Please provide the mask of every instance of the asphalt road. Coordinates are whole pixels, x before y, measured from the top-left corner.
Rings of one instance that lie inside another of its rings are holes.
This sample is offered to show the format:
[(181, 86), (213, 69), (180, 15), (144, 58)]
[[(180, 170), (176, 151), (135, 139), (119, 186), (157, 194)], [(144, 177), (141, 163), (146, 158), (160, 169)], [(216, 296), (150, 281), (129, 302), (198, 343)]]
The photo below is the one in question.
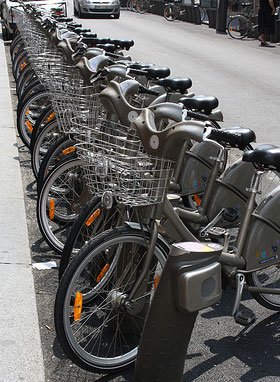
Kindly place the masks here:
[[(84, 26), (89, 26), (101, 36), (109, 36), (117, 38), (130, 38), (135, 40), (135, 46), (131, 51), (132, 58), (170, 67), (175, 76), (188, 76), (192, 78), (195, 93), (216, 95), (219, 99), (227, 124), (239, 124), (257, 129), (258, 142), (280, 143), (280, 137), (277, 130), (279, 124), (280, 78), (279, 63), (280, 47), (268, 49), (258, 47), (257, 41), (234, 41), (227, 36), (217, 35), (205, 26), (196, 26), (179, 22), (169, 23), (158, 16), (148, 15), (137, 15), (123, 10), (120, 20), (86, 19), (81, 20)], [(242, 381), (275, 382), (280, 380), (279, 314), (268, 311), (260, 306), (249, 295), (244, 294), (242, 304), (254, 310), (258, 318), (255, 324), (247, 328), (237, 325), (230, 316), (235, 292), (228, 287), (219, 304), (203, 311), (199, 314), (186, 358), (184, 381), (208, 382), (225, 381)], [(132, 381), (133, 372), (129, 370), (119, 375), (111, 376), (102, 376), (81, 370), (70, 362), (63, 353), (55, 334), (53, 319), (53, 304), (58, 282), (57, 278), (58, 272), (56, 268), (48, 271), (34, 270), (34, 276), (46, 377), (46, 381), (54, 382), (95, 381), (102, 382)], [(59, 264), (59, 257), (53, 253), (43, 241), (36, 223), (36, 185), (31, 170), (29, 153), (19, 140), (20, 160), (24, 187), (30, 244), (33, 263), (54, 260)], [(16, 97), (12, 98), (16, 109)]]

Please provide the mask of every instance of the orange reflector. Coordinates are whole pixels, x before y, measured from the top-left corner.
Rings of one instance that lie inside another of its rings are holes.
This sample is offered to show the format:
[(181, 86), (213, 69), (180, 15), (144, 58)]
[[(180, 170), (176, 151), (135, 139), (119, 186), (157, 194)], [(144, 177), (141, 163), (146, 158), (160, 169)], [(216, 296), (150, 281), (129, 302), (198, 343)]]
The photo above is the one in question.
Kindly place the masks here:
[(28, 109), (27, 109), (25, 114), (28, 115), (29, 111), (29, 106)]
[(27, 64), (27, 62), (24, 62), (24, 63), (20, 65), (22, 71), (26, 66)]
[(49, 205), (49, 217), (52, 221), (53, 220), (55, 211), (55, 204), (53, 199), (51, 199)]
[(198, 194), (194, 194), (194, 199), (198, 207), (199, 205), (200, 207), (201, 201), (201, 199), (199, 195)]
[(30, 121), (26, 121), (26, 124), (31, 133), (32, 133), (33, 129), (33, 127)]
[(97, 282), (99, 283), (102, 279), (108, 270), (110, 265), (108, 264), (106, 264), (101, 271), (97, 277)]
[(73, 146), (72, 146), (68, 148), (67, 148), (62, 151), (62, 154), (66, 155), (75, 151), (77, 149)]
[(86, 224), (85, 222), (86, 226), (90, 226), (96, 219), (100, 214), (100, 209), (97, 209), (89, 218), (86, 222)]
[(160, 276), (156, 276), (154, 280), (154, 289), (156, 289), (160, 278)]
[(74, 305), (74, 321), (78, 321), (80, 319), (82, 310), (82, 293), (78, 292), (76, 294)]
[(53, 111), (49, 116), (47, 120), (46, 119), (46, 123), (50, 122), (54, 117), (54, 116), (55, 115)]

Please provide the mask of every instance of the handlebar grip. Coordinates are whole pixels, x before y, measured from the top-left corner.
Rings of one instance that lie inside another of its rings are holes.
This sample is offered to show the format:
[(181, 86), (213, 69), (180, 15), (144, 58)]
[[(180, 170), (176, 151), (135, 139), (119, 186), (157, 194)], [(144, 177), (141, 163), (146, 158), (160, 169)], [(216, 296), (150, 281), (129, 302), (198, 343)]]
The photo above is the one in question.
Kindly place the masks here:
[(220, 142), (224, 142), (229, 144), (233, 147), (237, 147), (241, 146), (241, 136), (238, 134), (230, 133), (223, 130), (216, 129), (212, 129), (211, 132), (210, 136), (208, 138), (215, 140), (220, 143)]
[(209, 120), (209, 116), (206, 115), (202, 113), (190, 111), (187, 111), (187, 116), (189, 116), (189, 117), (203, 121), (207, 121)]
[(139, 92), (143, 94), (143, 93), (152, 95), (157, 96), (159, 95), (159, 92), (154, 90), (149, 89), (147, 88), (142, 85), (140, 85), (139, 88)]
[(147, 72), (144, 70), (129, 68), (129, 73), (137, 75), (147, 76)]

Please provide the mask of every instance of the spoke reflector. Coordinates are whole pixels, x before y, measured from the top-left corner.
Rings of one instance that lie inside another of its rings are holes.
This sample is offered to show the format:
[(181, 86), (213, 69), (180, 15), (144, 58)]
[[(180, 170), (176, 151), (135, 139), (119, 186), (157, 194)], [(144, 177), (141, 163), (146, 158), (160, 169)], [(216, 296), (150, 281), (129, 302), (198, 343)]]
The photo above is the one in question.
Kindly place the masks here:
[(108, 270), (110, 265), (108, 264), (106, 264), (101, 271), (97, 277), (97, 282), (99, 283), (102, 279)]
[(80, 319), (82, 310), (82, 293), (78, 292), (76, 294), (74, 305), (74, 321), (78, 321)]
[(50, 122), (54, 117), (54, 116), (55, 115), (53, 111), (49, 116), (47, 120), (46, 119), (46, 123)]
[(90, 226), (96, 219), (100, 214), (101, 210), (100, 212), (100, 209), (97, 209), (89, 218), (86, 222), (86, 224), (85, 222), (86, 226)]
[(51, 199), (49, 205), (49, 217), (52, 221), (53, 220), (55, 211), (55, 204), (53, 199)]
[(33, 127), (30, 121), (26, 121), (26, 124), (31, 133), (32, 133), (33, 129)]
[(154, 289), (156, 289), (160, 278), (159, 274), (158, 276), (155, 277), (154, 282)]
[(75, 151), (77, 149), (73, 146), (72, 146), (68, 148), (67, 148), (62, 151), (62, 154), (66, 155)]
[(28, 109), (27, 109), (25, 114), (28, 115), (29, 111), (29, 106)]

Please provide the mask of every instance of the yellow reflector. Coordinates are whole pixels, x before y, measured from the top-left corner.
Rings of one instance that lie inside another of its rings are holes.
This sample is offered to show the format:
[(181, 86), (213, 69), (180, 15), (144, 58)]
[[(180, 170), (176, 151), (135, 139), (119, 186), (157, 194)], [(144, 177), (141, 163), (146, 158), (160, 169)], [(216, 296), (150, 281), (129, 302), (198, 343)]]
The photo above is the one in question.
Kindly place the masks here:
[(25, 114), (28, 115), (29, 111), (29, 106), (28, 109), (27, 109)]
[(85, 222), (86, 226), (90, 226), (96, 219), (100, 214), (100, 209), (97, 209), (89, 218), (86, 222), (86, 224)]
[(80, 319), (82, 310), (82, 293), (78, 292), (76, 294), (74, 305), (74, 321), (78, 321)]
[(49, 217), (52, 221), (53, 220), (55, 211), (55, 204), (53, 199), (51, 199), (49, 205)]
[(198, 194), (194, 194), (194, 198), (195, 202), (197, 205), (198, 206), (200, 206), (201, 202), (201, 199), (199, 195)]
[(54, 116), (55, 115), (53, 111), (49, 116), (47, 120), (46, 119), (46, 123), (50, 122), (54, 117)]
[(62, 154), (66, 155), (75, 151), (77, 149), (73, 146), (72, 146), (68, 148), (67, 148), (62, 151)]
[(26, 121), (26, 124), (31, 133), (32, 133), (33, 129), (33, 127), (30, 121)]
[(156, 289), (160, 278), (160, 276), (156, 276), (154, 280), (154, 289)]
[(108, 270), (110, 265), (108, 264), (106, 264), (101, 271), (97, 277), (97, 282), (99, 283), (102, 279)]

